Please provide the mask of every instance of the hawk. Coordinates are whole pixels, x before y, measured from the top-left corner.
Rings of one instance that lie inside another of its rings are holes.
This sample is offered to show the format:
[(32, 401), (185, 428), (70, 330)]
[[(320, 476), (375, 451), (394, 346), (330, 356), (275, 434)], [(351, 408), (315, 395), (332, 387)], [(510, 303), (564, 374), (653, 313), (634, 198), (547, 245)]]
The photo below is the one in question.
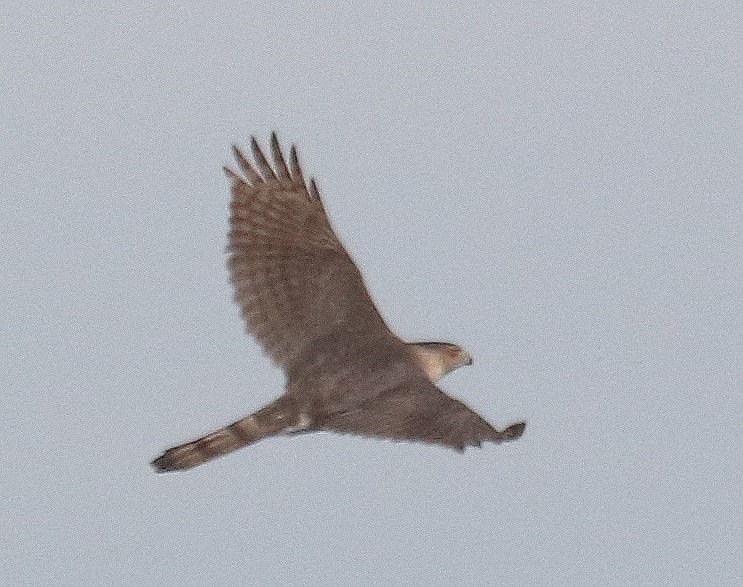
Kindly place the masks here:
[(286, 161), (274, 132), (270, 142), (272, 165), (253, 136), (251, 143), (253, 163), (236, 147), (232, 148), (242, 176), (225, 166), (224, 170), (231, 182), (230, 227), (228, 239), (228, 265), (236, 301), (249, 331), (286, 375), (285, 393), (262, 409), (198, 439), (170, 448), (151, 463), (158, 472), (188, 469), (268, 437), (280, 434), (316, 431), (330, 431), (397, 440), (411, 440), (437, 444), (463, 451), (468, 446), (480, 446), (483, 441), (503, 442), (521, 437), (526, 423), (513, 423), (500, 432), (460, 401), (448, 396), (435, 385), (442, 376), (473, 361), (467, 352), (455, 344), (436, 342), (403, 343), (387, 326), (372, 301), (358, 269), (332, 229), (314, 179), (305, 180), (294, 145)]

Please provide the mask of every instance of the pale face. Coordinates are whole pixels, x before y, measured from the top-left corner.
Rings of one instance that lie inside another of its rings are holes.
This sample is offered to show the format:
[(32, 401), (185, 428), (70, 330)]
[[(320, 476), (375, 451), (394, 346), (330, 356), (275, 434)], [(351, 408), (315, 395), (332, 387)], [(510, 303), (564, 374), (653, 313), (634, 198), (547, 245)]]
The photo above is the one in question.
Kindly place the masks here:
[(430, 342), (424, 343), (410, 343), (409, 346), (414, 352), (428, 378), (433, 382), (438, 381), (441, 377), (462, 366), (472, 364), (472, 358), (465, 350), (458, 346), (450, 343)]

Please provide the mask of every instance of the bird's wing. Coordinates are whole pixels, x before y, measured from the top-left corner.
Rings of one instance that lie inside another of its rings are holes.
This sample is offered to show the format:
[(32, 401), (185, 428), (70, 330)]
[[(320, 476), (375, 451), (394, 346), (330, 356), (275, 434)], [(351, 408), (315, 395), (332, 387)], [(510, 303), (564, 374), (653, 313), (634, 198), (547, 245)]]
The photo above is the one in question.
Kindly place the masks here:
[(477, 446), (486, 441), (501, 442), (515, 439), (521, 436), (526, 424), (522, 422), (509, 425), (503, 430), (497, 430), (465, 404), (449, 396), (423, 377), (416, 377), (405, 383), (392, 388), (346, 410), (330, 414), (317, 424), (319, 428), (337, 432), (399, 440), (415, 440), (447, 446), (461, 451), (468, 446)]
[(306, 182), (299, 164), (295, 147), (291, 148), (289, 160), (284, 159), (275, 132), (271, 138), (272, 164), (268, 161), (255, 139), (251, 141), (253, 164), (235, 147), (234, 153), (242, 175), (224, 168), (232, 183), (232, 196), (228, 250), (230, 254), (228, 264), (237, 302), (251, 332), (277, 364), (290, 372), (314, 342), (334, 338), (337, 342), (362, 336), (367, 340), (383, 336), (392, 336), (371, 300), (358, 269), (338, 239), (329, 222), (314, 179)]

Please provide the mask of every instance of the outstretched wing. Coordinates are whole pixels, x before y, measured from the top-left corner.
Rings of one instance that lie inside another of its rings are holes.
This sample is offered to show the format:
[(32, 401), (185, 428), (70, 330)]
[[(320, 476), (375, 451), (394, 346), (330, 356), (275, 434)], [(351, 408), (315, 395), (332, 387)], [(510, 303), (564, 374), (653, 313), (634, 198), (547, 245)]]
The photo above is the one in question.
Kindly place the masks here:
[(447, 395), (426, 379), (418, 378), (407, 383), (390, 389), (348, 410), (329, 415), (319, 424), (319, 428), (332, 431), (398, 440), (414, 440), (447, 446), (461, 451), (468, 446), (480, 446), (484, 441), (501, 442), (512, 440), (521, 436), (525, 427), (525, 422), (513, 423), (501, 431), (497, 430), (465, 404)]
[(290, 373), (296, 361), (319, 339), (333, 337), (337, 344), (348, 338), (349, 345), (360, 332), (367, 340), (391, 335), (368, 294), (359, 271), (341, 244), (330, 225), (314, 180), (306, 184), (297, 156), (296, 148), (292, 146), (288, 165), (274, 133), (271, 138), (272, 166), (253, 137), (251, 141), (253, 164), (236, 147), (232, 148), (243, 176), (227, 168), (225, 172), (232, 181), (232, 198), (228, 249), (230, 253), (228, 264), (237, 302), (249, 329), (275, 362)]

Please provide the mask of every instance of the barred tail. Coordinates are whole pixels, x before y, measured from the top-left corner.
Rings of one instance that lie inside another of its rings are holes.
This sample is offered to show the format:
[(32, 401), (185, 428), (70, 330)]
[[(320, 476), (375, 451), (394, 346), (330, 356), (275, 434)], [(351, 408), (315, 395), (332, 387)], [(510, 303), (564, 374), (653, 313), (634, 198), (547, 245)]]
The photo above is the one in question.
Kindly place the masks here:
[(164, 453), (150, 463), (157, 472), (165, 472), (189, 469), (263, 439), (286, 431), (296, 424), (286, 411), (280, 399), (251, 415), (236, 421), (222, 428), (193, 441), (167, 449)]

